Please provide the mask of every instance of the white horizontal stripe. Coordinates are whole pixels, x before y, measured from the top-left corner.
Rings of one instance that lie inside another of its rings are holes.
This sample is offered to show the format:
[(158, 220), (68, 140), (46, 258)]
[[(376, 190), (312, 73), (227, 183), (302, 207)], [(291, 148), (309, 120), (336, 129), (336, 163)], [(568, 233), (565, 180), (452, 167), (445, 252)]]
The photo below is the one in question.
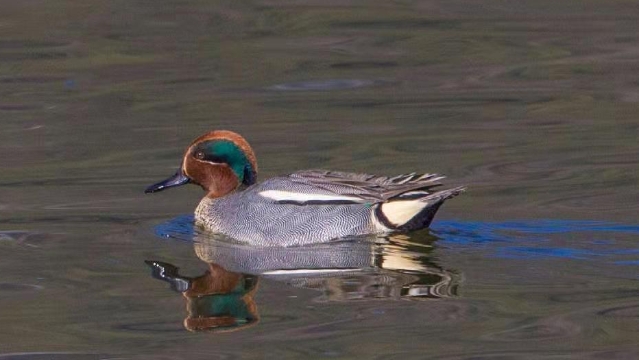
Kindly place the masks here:
[(354, 268), (332, 269), (328, 268), (326, 269), (302, 269), (280, 270), (276, 270), (266, 271), (260, 274), (263, 275), (294, 275), (313, 274), (332, 273), (361, 271), (361, 268)]
[(267, 190), (259, 193), (262, 197), (269, 198), (278, 201), (293, 201), (297, 202), (316, 201), (347, 201), (362, 202), (362, 200), (356, 197), (342, 196), (338, 195), (316, 194), (308, 194), (284, 191), (276, 190)]

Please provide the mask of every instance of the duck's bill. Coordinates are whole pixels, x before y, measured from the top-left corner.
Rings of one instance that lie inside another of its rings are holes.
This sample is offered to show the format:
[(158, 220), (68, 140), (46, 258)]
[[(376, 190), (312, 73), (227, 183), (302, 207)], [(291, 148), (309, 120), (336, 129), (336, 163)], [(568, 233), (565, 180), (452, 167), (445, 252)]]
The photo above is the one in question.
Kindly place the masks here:
[(178, 170), (174, 175), (162, 181), (150, 186), (145, 189), (145, 193), (151, 193), (161, 191), (171, 187), (180, 186), (189, 183), (190, 179), (186, 176), (185, 176), (181, 170)]

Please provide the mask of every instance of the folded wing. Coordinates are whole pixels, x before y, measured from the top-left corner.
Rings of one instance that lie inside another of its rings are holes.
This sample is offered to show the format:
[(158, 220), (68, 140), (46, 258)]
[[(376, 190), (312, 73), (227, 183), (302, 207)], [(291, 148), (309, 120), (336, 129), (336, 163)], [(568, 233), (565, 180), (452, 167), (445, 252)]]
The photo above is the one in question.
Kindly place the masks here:
[(371, 204), (384, 202), (394, 198), (403, 199), (420, 198), (433, 193), (433, 188), (440, 185), (439, 181), (445, 177), (435, 174), (421, 174), (413, 173), (389, 177), (366, 174), (319, 170), (306, 170), (291, 174), (281, 179), (290, 185), (280, 186), (276, 189), (270, 189), (260, 192), (261, 195), (281, 203), (310, 204), (347, 204), (364, 203)]

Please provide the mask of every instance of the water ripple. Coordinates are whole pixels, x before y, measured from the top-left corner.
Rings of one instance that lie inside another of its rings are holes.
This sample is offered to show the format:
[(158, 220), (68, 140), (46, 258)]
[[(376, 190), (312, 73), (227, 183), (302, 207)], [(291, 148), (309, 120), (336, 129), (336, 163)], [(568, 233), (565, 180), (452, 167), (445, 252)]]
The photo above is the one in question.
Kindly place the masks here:
[[(430, 358), (434, 360), (542, 360), (546, 359), (551, 360), (566, 360), (573, 359), (580, 360), (603, 359), (636, 359), (639, 354), (636, 350), (632, 350), (628, 351), (615, 349), (606, 351), (565, 351), (560, 350), (550, 351), (543, 351), (532, 349), (528, 349), (523, 351), (492, 351), (466, 352), (462, 354), (439, 356)], [(380, 357), (378, 359), (390, 359), (394, 357)], [(396, 357), (398, 358), (405, 359), (404, 357)]]
[(532, 324), (528, 324), (512, 328), (499, 332), (487, 334), (481, 337), (485, 339), (504, 341), (527, 341), (554, 340), (558, 338), (566, 338), (579, 336), (582, 331), (581, 326), (569, 320), (561, 318), (555, 318), (553, 319), (546, 319)]
[(104, 355), (86, 353), (64, 352), (22, 352), (16, 353), (0, 354), (0, 360), (96, 360), (105, 359)]
[(616, 307), (611, 308), (603, 310), (597, 313), (598, 315), (608, 317), (627, 319), (628, 318), (639, 318), (639, 305), (633, 303), (632, 305)]
[(283, 91), (317, 91), (340, 90), (360, 88), (384, 84), (385, 82), (379, 80), (357, 79), (328, 79), (326, 80), (316, 80), (279, 84), (269, 87), (270, 90)]
[(17, 293), (42, 290), (43, 286), (32, 284), (10, 283), (0, 283), (0, 293)]

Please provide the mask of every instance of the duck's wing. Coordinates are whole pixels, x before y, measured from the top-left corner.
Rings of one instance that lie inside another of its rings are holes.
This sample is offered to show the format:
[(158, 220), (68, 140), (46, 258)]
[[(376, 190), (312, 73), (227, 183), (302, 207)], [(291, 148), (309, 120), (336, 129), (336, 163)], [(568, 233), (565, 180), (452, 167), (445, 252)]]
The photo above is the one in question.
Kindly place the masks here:
[(445, 177), (435, 174), (420, 174), (414, 173), (388, 177), (367, 174), (320, 170), (306, 170), (290, 174), (280, 179), (289, 184), (285, 187), (279, 185), (277, 189), (271, 189), (259, 194), (280, 202), (304, 204), (312, 203), (321, 204), (348, 203), (375, 203), (382, 202), (395, 197), (422, 197), (429, 194), (432, 188), (442, 184), (438, 182)]

